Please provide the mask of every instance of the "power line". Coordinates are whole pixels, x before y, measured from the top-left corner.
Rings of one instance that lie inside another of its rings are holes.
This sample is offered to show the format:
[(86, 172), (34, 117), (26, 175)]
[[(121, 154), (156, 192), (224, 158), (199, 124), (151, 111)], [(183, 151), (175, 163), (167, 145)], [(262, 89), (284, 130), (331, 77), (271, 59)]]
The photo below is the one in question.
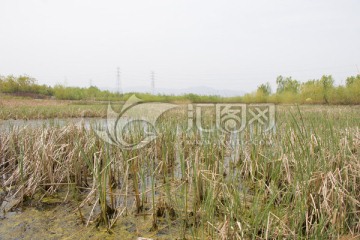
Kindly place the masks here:
[(151, 71), (151, 88), (152, 94), (155, 94), (155, 75), (154, 71)]
[(120, 79), (121, 75), (120, 69), (118, 66), (117, 71), (117, 93), (120, 94), (121, 94), (121, 84), (120, 80), (121, 78)]

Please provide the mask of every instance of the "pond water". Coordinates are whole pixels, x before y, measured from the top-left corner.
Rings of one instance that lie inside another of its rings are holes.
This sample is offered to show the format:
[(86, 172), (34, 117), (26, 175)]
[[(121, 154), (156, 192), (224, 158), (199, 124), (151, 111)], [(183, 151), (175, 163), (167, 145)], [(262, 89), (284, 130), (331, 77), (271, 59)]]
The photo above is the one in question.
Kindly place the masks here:
[(63, 119), (59, 118), (55, 118), (53, 119), (41, 119), (25, 120), (21, 119), (15, 120), (12, 119), (8, 120), (0, 120), (0, 130), (9, 130), (15, 128), (39, 128), (56, 126), (57, 127), (61, 127), (69, 125), (74, 125), (83, 126), (87, 129), (91, 127), (105, 127), (107, 123), (107, 119), (101, 118), (65, 118)]

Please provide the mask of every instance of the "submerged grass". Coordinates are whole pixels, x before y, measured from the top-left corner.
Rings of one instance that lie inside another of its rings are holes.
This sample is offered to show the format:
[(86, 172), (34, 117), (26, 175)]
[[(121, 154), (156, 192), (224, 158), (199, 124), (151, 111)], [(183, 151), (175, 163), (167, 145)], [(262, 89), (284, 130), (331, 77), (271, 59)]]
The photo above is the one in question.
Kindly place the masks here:
[[(127, 215), (149, 221), (147, 236), (152, 237), (173, 229), (179, 230), (177, 238), (216, 239), (264, 239), (285, 238), (300, 239), (337, 238), (348, 235), (355, 236), (360, 234), (360, 109), (356, 107), (287, 107), (278, 108), (276, 134), (260, 135), (258, 140), (247, 141), (235, 149), (229, 148), (220, 143), (218, 136), (209, 136), (207, 144), (199, 144), (200, 133), (186, 134), (176, 130), (186, 127), (186, 119), (181, 119), (176, 111), (168, 117), (159, 120), (159, 136), (154, 142), (139, 150), (124, 150), (99, 140), (94, 131), (73, 126), (32, 129), (15, 128), (9, 132), (0, 134), (0, 168), (3, 211), (9, 211), (23, 202), (25, 206), (30, 199), (39, 200), (65, 190), (65, 200), (80, 201), (78, 208), (81, 220), (86, 225), (104, 225), (110, 234)], [(245, 139), (250, 140), (250, 134), (245, 132)]]

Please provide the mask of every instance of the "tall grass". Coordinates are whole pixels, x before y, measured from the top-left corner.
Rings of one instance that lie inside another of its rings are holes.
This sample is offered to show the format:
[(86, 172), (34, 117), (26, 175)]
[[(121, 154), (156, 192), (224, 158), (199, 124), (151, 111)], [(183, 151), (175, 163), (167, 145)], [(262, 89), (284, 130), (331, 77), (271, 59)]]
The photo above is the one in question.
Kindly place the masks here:
[[(195, 140), (201, 137), (196, 130), (191, 134), (178, 131), (186, 126), (186, 119), (180, 119), (176, 112), (172, 117), (159, 120), (159, 137), (143, 149), (135, 150), (124, 150), (101, 141), (92, 130), (72, 126), (35, 129), (14, 128), (9, 132), (0, 134), (0, 162), (1, 188), (6, 194), (3, 206), (6, 211), (22, 202), (26, 205), (28, 199), (36, 199), (50, 195), (64, 189), (69, 192), (74, 191), (80, 196), (79, 209), (88, 224), (104, 225), (110, 230), (115, 227), (117, 219), (131, 215), (138, 217), (150, 216), (152, 234), (165, 228), (180, 228), (178, 238), (254, 239), (292, 238), (296, 239), (321, 238), (336, 238), (340, 236), (360, 234), (360, 109), (348, 108), (301, 108), (279, 107), (276, 134), (260, 135), (257, 142), (248, 131), (244, 133), (245, 143), (233, 149), (220, 144), (217, 136), (210, 136), (206, 145)], [(84, 211), (87, 204), (91, 205), (91, 211)], [(75, 195), (67, 194), (67, 199)]]

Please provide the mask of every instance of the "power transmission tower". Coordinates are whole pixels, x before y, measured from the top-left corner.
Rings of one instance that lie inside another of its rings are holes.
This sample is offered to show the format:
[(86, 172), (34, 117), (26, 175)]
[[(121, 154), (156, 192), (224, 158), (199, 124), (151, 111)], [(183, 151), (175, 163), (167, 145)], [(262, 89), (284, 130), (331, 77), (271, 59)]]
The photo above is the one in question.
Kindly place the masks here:
[(120, 69), (118, 66), (117, 71), (117, 93), (120, 94), (121, 94), (121, 84), (120, 80), (121, 78), (120, 79), (121, 75)]
[(152, 94), (155, 94), (155, 72), (153, 71), (151, 71), (151, 88)]

